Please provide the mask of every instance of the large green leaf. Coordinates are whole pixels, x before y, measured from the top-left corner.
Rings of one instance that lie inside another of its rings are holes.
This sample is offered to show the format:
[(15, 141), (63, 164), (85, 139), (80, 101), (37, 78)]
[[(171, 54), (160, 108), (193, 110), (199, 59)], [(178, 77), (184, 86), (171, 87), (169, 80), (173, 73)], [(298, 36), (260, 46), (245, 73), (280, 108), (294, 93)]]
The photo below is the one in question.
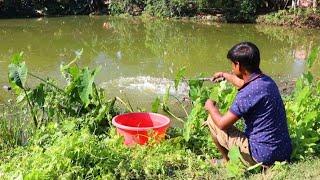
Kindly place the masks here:
[(296, 100), (295, 98), (297, 104), (300, 105), (304, 102), (306, 102), (310, 96), (311, 95), (311, 91), (312, 91), (310, 87), (309, 86), (305, 86), (303, 89), (295, 94), (296, 98)]
[(152, 112), (157, 113), (161, 103), (160, 100), (160, 99), (161, 98), (157, 97), (152, 104)]
[(45, 102), (45, 98), (44, 85), (43, 83), (40, 83), (35, 89), (34, 88), (30, 97), (30, 99), (36, 103), (39, 107), (43, 107)]
[(65, 77), (67, 81), (72, 81), (72, 80), (77, 78), (79, 74), (80, 70), (79, 70), (78, 66), (73, 66), (81, 57), (83, 53), (83, 49), (82, 49), (75, 52), (76, 57), (70, 62), (67, 64), (66, 65), (62, 63), (60, 66), (60, 71), (64, 77)]
[(93, 87), (94, 79), (96, 75), (97, 71), (100, 71), (97, 69), (93, 69), (95, 70), (91, 71), (87, 68), (83, 69), (80, 76), (79, 77), (78, 92), (81, 100), (84, 104), (86, 108), (89, 105), (90, 101), (90, 97), (92, 97), (93, 93)]
[(189, 96), (192, 101), (195, 101), (200, 95), (201, 97), (201, 92), (202, 92), (201, 90), (203, 85), (203, 81), (202, 80), (198, 80), (194, 79), (196, 80), (189, 80), (188, 82), (190, 90), (189, 91)]
[(313, 65), (317, 57), (318, 53), (320, 49), (320, 47), (316, 48), (313, 48), (309, 56), (308, 57), (307, 62), (308, 68), (311, 68)]
[(176, 76), (174, 80), (174, 86), (177, 91), (177, 89), (179, 84), (184, 77), (185, 76), (186, 68), (184, 67), (182, 67), (178, 72), (176, 75)]
[(14, 64), (18, 65), (19, 64), (22, 62), (23, 54), (25, 53), (21, 52), (18, 54), (14, 54), (11, 60), (11, 63)]
[(184, 124), (183, 136), (186, 142), (188, 142), (190, 139), (192, 127), (193, 125), (192, 126), (192, 122), (193, 121), (189, 120)]
[(235, 147), (231, 147), (229, 151), (228, 156), (230, 160), (230, 161), (239, 162), (241, 157), (242, 157), (240, 151), (238, 147), (234, 146)]
[(169, 103), (170, 93), (170, 88), (172, 87), (168, 86), (167, 87), (166, 92), (163, 97), (163, 104), (167, 105)]
[(22, 89), (24, 89), (24, 87), (27, 77), (27, 68), (24, 62), (17, 64), (13, 64), (13, 63), (8, 66), (9, 72), (8, 77), (10, 82), (12, 86), (16, 86)]
[(245, 166), (242, 162), (242, 157), (240, 151), (238, 147), (234, 146), (235, 147), (231, 147), (228, 154), (229, 159), (230, 159), (227, 165), (227, 170), (229, 174), (230, 177), (235, 177), (240, 176), (246, 171), (246, 167)]

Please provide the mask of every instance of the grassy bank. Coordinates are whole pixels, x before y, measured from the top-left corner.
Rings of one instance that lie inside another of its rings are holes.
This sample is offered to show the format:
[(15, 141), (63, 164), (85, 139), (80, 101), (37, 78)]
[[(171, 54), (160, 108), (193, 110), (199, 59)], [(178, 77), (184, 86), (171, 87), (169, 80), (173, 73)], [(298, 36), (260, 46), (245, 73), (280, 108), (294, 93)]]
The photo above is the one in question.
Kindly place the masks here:
[(312, 9), (300, 9), (292, 10), (294, 9), (291, 9), (287, 10), (282, 10), (264, 15), (259, 16), (256, 20), (257, 23), (272, 25), (286, 26), (293, 27), (299, 27), (316, 28), (320, 28), (320, 11), (315, 11)]
[[(103, 90), (97, 87), (94, 81), (95, 75), (99, 72), (99, 68), (92, 69), (79, 67), (77, 63), (83, 51), (78, 51), (76, 57), (70, 63), (61, 65), (60, 70), (66, 81), (65, 87), (58, 87), (53, 79), (48, 78), (44, 79), (28, 71), (26, 64), (22, 60), (22, 53), (13, 57), (12, 62), (9, 66), (9, 80), (16, 98), (8, 107), (0, 117), (1, 130), (0, 179), (22, 178), (27, 179), (159, 179), (175, 178), (179, 179), (192, 178), (202, 179), (249, 178), (273, 178), (286, 179), (290, 177), (312, 177), (317, 175), (317, 169), (319, 165), (320, 141), (319, 133), (320, 129), (319, 117), (320, 99), (320, 80), (312, 75), (311, 68), (319, 64), (317, 53), (320, 49), (314, 49), (307, 61), (308, 70), (296, 83), (294, 91), (284, 99), (287, 115), (290, 134), (293, 144), (292, 164), (277, 163), (263, 175), (261, 171), (261, 166), (247, 167), (242, 163), (238, 148), (233, 148), (229, 154), (231, 161), (224, 167), (211, 167), (209, 160), (220, 156), (211, 139), (208, 128), (203, 128), (202, 123), (207, 119), (207, 113), (204, 108), (205, 101), (209, 98), (216, 100), (222, 112), (226, 112), (238, 91), (227, 83), (223, 82), (209, 86), (204, 86), (204, 82), (199, 80), (188, 80), (190, 89), (188, 98), (191, 102), (191, 112), (186, 111), (186, 116), (182, 118), (174, 116), (168, 104), (172, 96), (168, 92), (162, 97), (157, 97), (152, 105), (152, 112), (162, 111), (173, 119), (183, 121), (183, 128), (170, 128), (164, 141), (158, 143), (151, 139), (147, 145), (142, 146), (126, 147), (123, 143), (123, 138), (118, 135), (111, 123), (111, 118), (122, 112), (139, 111), (132, 108), (129, 103), (118, 98), (106, 97)], [(184, 77), (185, 70), (183, 67), (177, 74), (175, 81), (176, 87)], [(28, 87), (28, 78), (34, 78), (40, 83), (33, 87)], [(243, 128), (243, 123), (237, 123), (238, 128)], [(10, 111), (11, 107), (16, 107), (15, 112)], [(182, 102), (180, 107), (175, 108), (185, 108)]]

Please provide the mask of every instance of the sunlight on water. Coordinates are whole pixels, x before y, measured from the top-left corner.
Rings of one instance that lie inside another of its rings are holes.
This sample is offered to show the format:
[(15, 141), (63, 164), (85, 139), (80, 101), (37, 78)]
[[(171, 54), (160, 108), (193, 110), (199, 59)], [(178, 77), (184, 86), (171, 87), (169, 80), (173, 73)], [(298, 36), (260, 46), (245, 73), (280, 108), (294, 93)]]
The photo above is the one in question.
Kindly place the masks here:
[(167, 91), (168, 87), (169, 88), (171, 89), (169, 91), (171, 95), (174, 95), (180, 97), (188, 96), (188, 92), (189, 88), (187, 83), (185, 82), (182, 83), (178, 86), (177, 91), (174, 87), (174, 81), (166, 78), (159, 78), (148, 76), (138, 76), (136, 77), (122, 77), (107, 82), (101, 83), (101, 87), (106, 89), (111, 86), (115, 87), (115, 86), (121, 91), (133, 91), (132, 93), (136, 92), (137, 93), (143, 93), (152, 95), (164, 95)]

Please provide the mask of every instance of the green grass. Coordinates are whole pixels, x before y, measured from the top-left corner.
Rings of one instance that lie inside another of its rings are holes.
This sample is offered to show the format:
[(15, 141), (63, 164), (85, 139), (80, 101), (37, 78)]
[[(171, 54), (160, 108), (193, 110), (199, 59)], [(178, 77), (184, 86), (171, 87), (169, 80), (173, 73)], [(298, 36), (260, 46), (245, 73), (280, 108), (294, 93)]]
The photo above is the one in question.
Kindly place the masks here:
[(254, 180), (259, 179), (291, 179), (289, 180), (296, 179), (319, 179), (320, 177), (320, 170), (319, 172), (320, 166), (320, 158), (314, 158), (316, 159), (311, 159), (294, 163), (293, 164), (285, 165), (281, 167), (273, 167), (275, 168), (269, 170), (264, 174), (258, 174), (250, 176), (249, 180), (250, 179)]
[[(269, 180), (273, 179), (272, 180), (276, 179), (277, 180), (288, 179), (292, 180), (299, 179), (319, 179), (320, 177), (320, 158), (314, 158), (316, 159), (311, 159), (303, 161), (295, 162), (296, 163), (275, 166), (264, 172), (259, 173), (255, 174), (251, 174), (238, 179), (244, 179), (255, 180), (259, 179)], [(204, 175), (200, 177), (198, 176), (192, 176), (192, 174), (180, 174), (174, 178), (181, 179), (191, 178), (198, 179), (230, 179), (227, 174), (227, 170), (226, 169), (222, 167), (218, 167), (215, 172), (209, 172), (209, 171)]]

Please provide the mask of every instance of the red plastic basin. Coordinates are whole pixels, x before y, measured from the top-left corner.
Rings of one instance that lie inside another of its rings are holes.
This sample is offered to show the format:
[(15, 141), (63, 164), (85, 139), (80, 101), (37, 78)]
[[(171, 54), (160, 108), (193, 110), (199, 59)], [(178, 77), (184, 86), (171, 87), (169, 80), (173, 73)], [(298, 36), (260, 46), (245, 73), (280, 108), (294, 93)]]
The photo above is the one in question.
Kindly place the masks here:
[(158, 141), (164, 138), (166, 131), (170, 124), (170, 119), (163, 115), (154, 113), (140, 112), (135, 113), (129, 113), (123, 114), (116, 116), (112, 119), (112, 124), (117, 127), (117, 132), (124, 137), (125, 141), (124, 143), (127, 145), (141, 144), (145, 144), (151, 137)]

